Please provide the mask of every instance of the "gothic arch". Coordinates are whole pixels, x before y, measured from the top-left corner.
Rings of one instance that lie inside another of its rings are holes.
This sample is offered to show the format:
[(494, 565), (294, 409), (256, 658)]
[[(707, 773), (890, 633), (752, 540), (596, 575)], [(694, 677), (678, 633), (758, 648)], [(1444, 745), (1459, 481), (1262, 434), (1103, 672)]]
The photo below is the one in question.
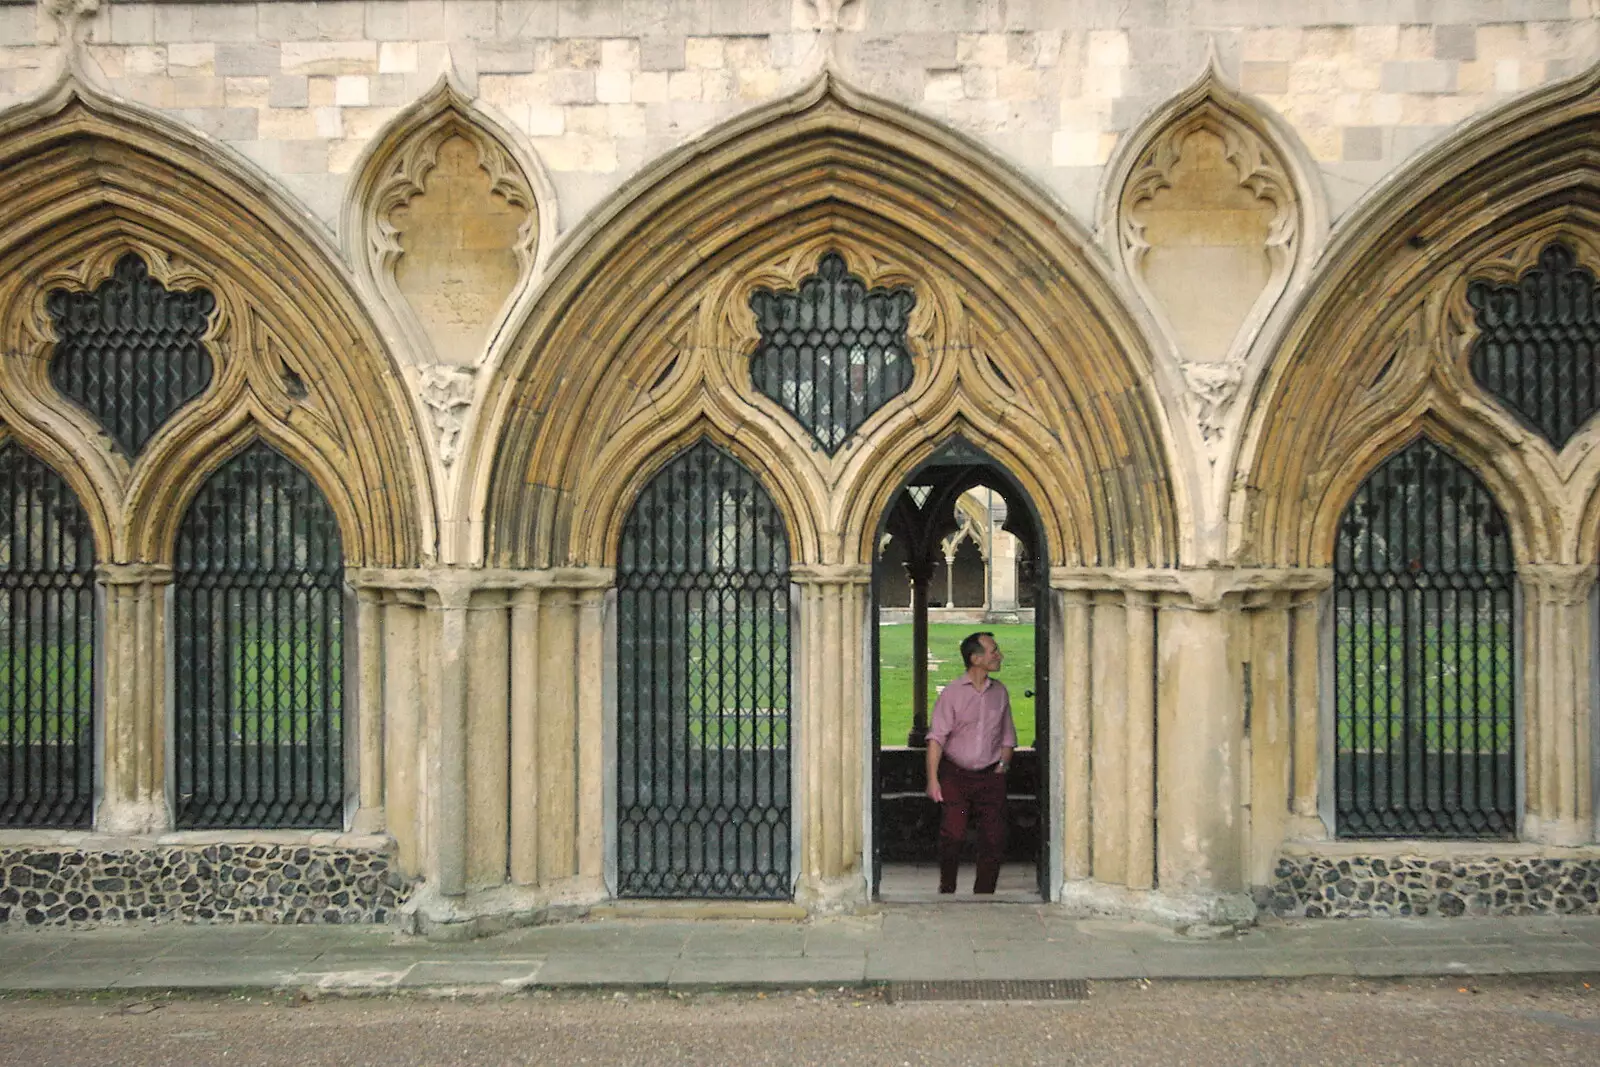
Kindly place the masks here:
[(1275, 566), (1326, 566), (1339, 509), (1357, 483), (1349, 471), (1371, 469), (1375, 456), (1393, 449), (1391, 426), (1406, 434), (1425, 417), (1437, 421), (1443, 443), (1469, 463), (1503, 502), (1521, 560), (1592, 561), (1596, 536), (1579, 521), (1600, 466), (1592, 455), (1600, 426), (1592, 421), (1558, 454), (1475, 382), (1466, 363), (1477, 330), (1465, 294), (1470, 279), (1523, 271), (1551, 239), (1594, 249), (1600, 216), (1600, 65), (1586, 73), (1518, 99), (1466, 127), (1405, 168), (1343, 222), (1292, 313), (1276, 360), (1255, 386), (1246, 420), (1230, 505), (1230, 550), (1243, 562)]
[[(68, 75), (38, 100), (0, 115), (0, 338), (11, 357), (0, 364), (0, 419), (63, 471), (92, 512), (103, 507), (108, 562), (156, 561), (163, 513), (174, 501), (148, 487), (172, 484), (171, 471), (209, 462), (246, 420), (305, 459), (338, 512), (351, 565), (388, 566), (419, 563), (432, 549), (431, 488), (405, 388), (335, 252), (306, 216), (266, 179), (225, 149), (156, 114), (103, 96)], [(50, 385), (46, 368), (57, 338), (44, 302), (50, 290), (90, 291), (131, 253), (169, 290), (204, 288), (217, 299), (204, 342), (214, 368), (209, 386), (177, 410), (135, 456), (122, 454), (89, 416)]]
[[(1152, 378), (1161, 372), (1086, 236), (1040, 194), (957, 136), (913, 115), (870, 101), (826, 75), (800, 95), (745, 116), (644, 172), (572, 237), (492, 383), (483, 421), (475, 428), (470, 492), (486, 513), (484, 550), (492, 566), (540, 566), (608, 562), (617, 522), (614, 489), (603, 486), (623, 457), (664, 449), (704, 418), (777, 457), (772, 488), (779, 500), (806, 501), (816, 535), (794, 539), (797, 563), (870, 561), (877, 516), (862, 507), (860, 486), (884, 483), (884, 469), (965, 419), (983, 440), (1012, 436), (1023, 468), (1041, 468), (1038, 499), (1052, 501), (1061, 533), (1050, 540), (1056, 562), (1089, 565), (1173, 566), (1180, 552), (1182, 493), (1169, 474), (1169, 432)], [(780, 406), (751, 388), (747, 362), (756, 336), (747, 303), (753, 289), (797, 286), (832, 251), (869, 285), (909, 284), (918, 292), (907, 341), (919, 368), (911, 388), (887, 402), (836, 455), (818, 450)]]

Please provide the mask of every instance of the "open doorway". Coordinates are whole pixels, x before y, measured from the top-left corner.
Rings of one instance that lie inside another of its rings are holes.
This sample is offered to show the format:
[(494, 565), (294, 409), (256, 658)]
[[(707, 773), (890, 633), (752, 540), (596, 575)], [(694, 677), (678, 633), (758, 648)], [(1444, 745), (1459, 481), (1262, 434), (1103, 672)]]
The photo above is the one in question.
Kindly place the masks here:
[[(937, 894), (938, 807), (925, 796), (926, 733), (938, 690), (964, 670), (958, 647), (963, 637), (977, 631), (993, 632), (1007, 660), (997, 677), (1008, 686), (1019, 743), (1007, 781), (1007, 845), (997, 893), (986, 901), (1035, 901), (1050, 898), (1049, 761), (1049, 624), (1048, 571), (1037, 510), (1014, 478), (985, 453), (956, 437), (905, 479), (880, 521), (873, 574), (873, 818), (872, 850), (874, 896), (887, 901), (951, 900)], [(955, 899), (971, 899), (973, 846), (971, 830)]]

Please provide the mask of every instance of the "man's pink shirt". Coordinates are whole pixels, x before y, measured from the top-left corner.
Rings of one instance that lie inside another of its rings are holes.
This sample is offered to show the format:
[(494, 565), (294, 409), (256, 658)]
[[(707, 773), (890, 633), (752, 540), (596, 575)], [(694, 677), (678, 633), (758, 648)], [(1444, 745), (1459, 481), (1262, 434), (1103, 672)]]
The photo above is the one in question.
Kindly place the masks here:
[(974, 686), (969, 676), (964, 673), (944, 687), (935, 704), (928, 739), (940, 745), (946, 758), (969, 771), (991, 766), (1001, 758), (1003, 748), (1016, 748), (1017, 740), (1006, 686), (990, 676), (981, 691)]

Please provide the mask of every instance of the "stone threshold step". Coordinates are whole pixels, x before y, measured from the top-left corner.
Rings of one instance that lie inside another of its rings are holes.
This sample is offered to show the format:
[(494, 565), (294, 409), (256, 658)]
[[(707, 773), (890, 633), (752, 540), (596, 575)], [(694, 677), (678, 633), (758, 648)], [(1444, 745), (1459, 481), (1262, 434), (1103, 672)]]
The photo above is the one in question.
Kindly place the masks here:
[(760, 920), (796, 922), (805, 920), (810, 916), (805, 908), (792, 902), (776, 901), (710, 901), (639, 900), (613, 902), (588, 908), (586, 917), (590, 919), (691, 920)]

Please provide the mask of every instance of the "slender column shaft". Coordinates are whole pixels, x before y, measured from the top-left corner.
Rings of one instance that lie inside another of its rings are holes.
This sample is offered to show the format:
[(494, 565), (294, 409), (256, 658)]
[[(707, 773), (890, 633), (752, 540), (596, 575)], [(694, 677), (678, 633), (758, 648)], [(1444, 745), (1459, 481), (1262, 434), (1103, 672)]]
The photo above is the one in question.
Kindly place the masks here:
[(1588, 565), (1530, 564), (1518, 571), (1524, 594), (1524, 706), (1522, 710), (1526, 793), (1524, 837), (1549, 844), (1576, 845), (1595, 838), (1592, 773), (1593, 757), (1591, 642), (1595, 569)]
[(152, 833), (170, 828), (172, 820), (166, 797), (165, 723), (165, 595), (172, 578), (170, 569), (146, 564), (104, 565), (98, 568), (97, 577), (105, 603), (103, 680), (104, 760), (102, 797), (95, 819), (96, 829), (113, 833)]
[(516, 884), (534, 885), (539, 883), (539, 816), (540, 776), (537, 717), (540, 591), (536, 589), (518, 590), (513, 600), (511, 612), (510, 740), (510, 878)]
[(357, 660), (357, 725), (355, 742), (355, 778), (357, 785), (358, 806), (351, 825), (356, 832), (377, 832), (384, 828), (383, 643), (381, 594), (376, 589), (364, 588), (357, 591), (356, 634)]
[(440, 591), (435, 613), (436, 647), (436, 700), (434, 730), (435, 753), (433, 781), (434, 823), (437, 833), (434, 846), (434, 880), (440, 892), (448, 897), (464, 895), (467, 881), (467, 694), (466, 657), (468, 590), (450, 588)]
[(1089, 594), (1077, 590), (1063, 591), (1063, 620), (1064, 674), (1063, 681), (1065, 733), (1064, 744), (1065, 863), (1064, 876), (1070, 880), (1088, 879), (1092, 873), (1093, 812), (1091, 807), (1090, 754), (1092, 748), (1090, 667), (1091, 659), (1091, 599)]
[(862, 804), (866, 703), (863, 685), (863, 623), (869, 600), (870, 566), (795, 566), (792, 579), (801, 587), (802, 679), (799, 714), (794, 718), (804, 733), (796, 740), (802, 758), (800, 811), (805, 813), (800, 829), (802, 863), (800, 896), (819, 905), (857, 897), (865, 888), (861, 867), (863, 836)]
[(920, 562), (908, 567), (912, 588), (913, 647), (912, 652), (912, 690), (913, 724), (906, 744), (912, 747), (925, 747), (929, 724), (928, 689), (928, 669), (927, 665), (929, 637), (928, 630), (929, 588), (932, 570), (931, 564)]
[(1140, 591), (1128, 591), (1126, 608), (1127, 645), (1126, 656), (1127, 713), (1126, 786), (1126, 884), (1134, 888), (1151, 888), (1154, 876), (1155, 731), (1154, 620), (1151, 594)]

